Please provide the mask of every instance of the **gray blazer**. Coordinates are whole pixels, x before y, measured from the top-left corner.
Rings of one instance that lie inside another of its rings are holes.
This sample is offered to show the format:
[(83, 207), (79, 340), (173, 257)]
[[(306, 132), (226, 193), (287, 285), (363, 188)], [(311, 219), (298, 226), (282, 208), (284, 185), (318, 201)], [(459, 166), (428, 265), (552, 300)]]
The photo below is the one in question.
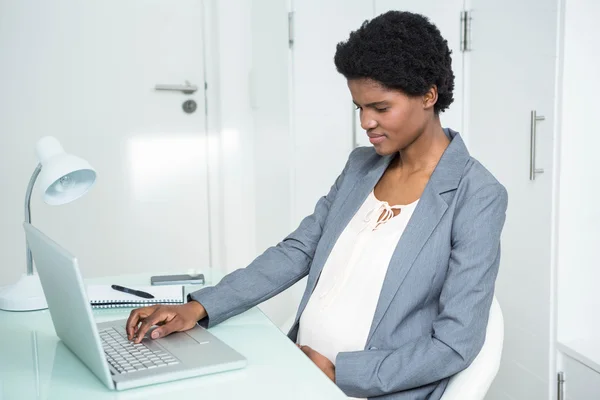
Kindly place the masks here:
[[(470, 156), (459, 134), (447, 129), (446, 134), (452, 139), (430, 179), (390, 261), (364, 350), (339, 353), (335, 361), (337, 385), (350, 397), (377, 397), (392, 400), (440, 399), (450, 376), (468, 367), (483, 345), (500, 257), (500, 238), (507, 206), (507, 191), (478, 161)], [(274, 247), (268, 249), (247, 267), (233, 272), (216, 285), (190, 295), (207, 309), (208, 318), (200, 322), (205, 326), (213, 326), (276, 295), (308, 274), (307, 286), (296, 316), (296, 321), (288, 335), (292, 341), (296, 340), (300, 317), (316, 285), (323, 267), (337, 239), (377, 183), (394, 156), (379, 156), (371, 147), (360, 147), (352, 152), (344, 169), (327, 195), (319, 200), (312, 215), (306, 217), (295, 231)]]

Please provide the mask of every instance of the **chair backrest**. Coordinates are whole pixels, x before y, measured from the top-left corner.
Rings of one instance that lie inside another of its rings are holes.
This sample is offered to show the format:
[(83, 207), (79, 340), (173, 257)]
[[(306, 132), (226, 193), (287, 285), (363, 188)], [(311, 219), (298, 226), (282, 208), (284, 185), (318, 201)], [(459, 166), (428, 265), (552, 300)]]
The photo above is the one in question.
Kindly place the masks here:
[(441, 400), (483, 400), (499, 369), (504, 337), (504, 322), (502, 312), (499, 304), (495, 296), (494, 296), (490, 311), (485, 341), (482, 349), (469, 367), (453, 376), (450, 380)]

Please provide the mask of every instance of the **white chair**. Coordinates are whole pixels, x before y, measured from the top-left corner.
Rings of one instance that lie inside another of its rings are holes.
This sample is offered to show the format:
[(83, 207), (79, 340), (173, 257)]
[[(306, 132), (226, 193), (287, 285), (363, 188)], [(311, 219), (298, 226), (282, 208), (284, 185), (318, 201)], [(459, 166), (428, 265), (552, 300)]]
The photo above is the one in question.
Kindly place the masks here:
[(504, 322), (502, 312), (499, 303), (494, 295), (491, 307), (484, 345), (477, 356), (469, 367), (453, 376), (450, 380), (441, 400), (483, 400), (499, 369), (503, 345), (504, 333)]

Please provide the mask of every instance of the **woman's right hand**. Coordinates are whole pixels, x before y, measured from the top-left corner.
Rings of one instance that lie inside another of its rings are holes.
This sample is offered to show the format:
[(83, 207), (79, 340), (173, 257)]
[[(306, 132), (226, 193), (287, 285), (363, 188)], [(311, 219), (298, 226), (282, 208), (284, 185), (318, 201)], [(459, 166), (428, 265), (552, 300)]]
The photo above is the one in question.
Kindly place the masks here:
[(182, 305), (155, 305), (136, 309), (131, 312), (126, 325), (127, 338), (135, 343), (140, 343), (148, 331), (153, 326), (158, 325), (159, 327), (153, 330), (150, 338), (155, 339), (166, 336), (172, 333), (192, 329), (197, 323), (200, 320), (207, 316), (206, 311), (202, 305), (194, 300)]

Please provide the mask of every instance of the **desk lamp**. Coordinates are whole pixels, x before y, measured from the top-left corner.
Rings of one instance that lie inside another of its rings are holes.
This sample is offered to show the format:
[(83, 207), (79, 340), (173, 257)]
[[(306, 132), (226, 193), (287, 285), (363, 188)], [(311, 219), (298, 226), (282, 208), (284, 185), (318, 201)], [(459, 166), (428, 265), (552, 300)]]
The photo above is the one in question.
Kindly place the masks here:
[[(39, 162), (32, 175), (27, 188), (25, 199), (25, 222), (31, 223), (30, 202), (31, 196), (36, 180), (39, 180), (38, 187), (41, 191), (43, 201), (50, 205), (59, 205), (68, 203), (75, 200), (85, 194), (92, 186), (96, 179), (96, 172), (87, 161), (65, 152), (61, 145), (56, 138), (48, 136), (40, 139), (36, 145), (36, 154)], [(0, 288), (0, 310), (13, 311), (28, 311), (46, 309), (47, 304), (39, 278), (34, 272), (32, 254), (26, 241), (26, 252), (27, 272), (14, 284)]]

